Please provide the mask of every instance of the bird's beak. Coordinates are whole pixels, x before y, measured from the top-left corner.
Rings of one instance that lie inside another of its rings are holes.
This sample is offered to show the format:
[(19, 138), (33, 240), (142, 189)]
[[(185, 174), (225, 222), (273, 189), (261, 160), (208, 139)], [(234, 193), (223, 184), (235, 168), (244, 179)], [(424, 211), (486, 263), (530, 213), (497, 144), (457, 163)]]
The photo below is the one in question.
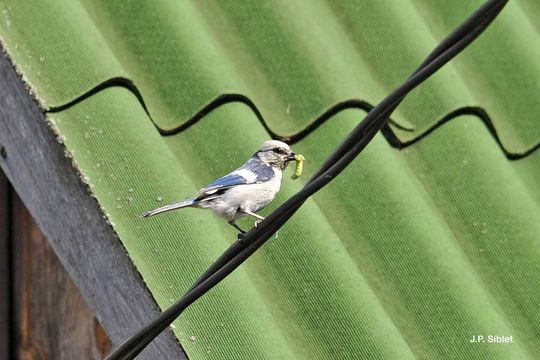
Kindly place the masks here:
[(292, 161), (296, 159), (295, 158), (296, 154), (294, 153), (292, 153), (288, 155), (287, 159), (288, 161)]

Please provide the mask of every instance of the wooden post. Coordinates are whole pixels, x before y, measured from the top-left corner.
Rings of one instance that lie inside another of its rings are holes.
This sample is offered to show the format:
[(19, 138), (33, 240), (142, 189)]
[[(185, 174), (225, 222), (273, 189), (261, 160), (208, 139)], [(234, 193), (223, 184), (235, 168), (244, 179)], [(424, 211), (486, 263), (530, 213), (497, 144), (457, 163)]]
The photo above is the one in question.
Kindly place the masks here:
[(22, 360), (31, 359), (102, 359), (111, 347), (110, 341), (79, 293), (77, 289), (57, 258), (20, 199), (11, 188), (3, 172), (0, 169), (0, 360), (17, 358)]
[(9, 213), (10, 203), (9, 194), (9, 185), (4, 174), (0, 169), (0, 359), (10, 359), (11, 349), (10, 326), (11, 322), (10, 311), (11, 288), (10, 277), (10, 246), (9, 242), (10, 238), (9, 219)]
[(12, 268), (13, 272), (12, 285), (14, 308), (14, 327), (13, 331), (15, 352), (18, 359), (102, 359), (110, 349), (110, 342), (81, 296), (78, 290), (64, 269), (17, 194), (12, 193)]

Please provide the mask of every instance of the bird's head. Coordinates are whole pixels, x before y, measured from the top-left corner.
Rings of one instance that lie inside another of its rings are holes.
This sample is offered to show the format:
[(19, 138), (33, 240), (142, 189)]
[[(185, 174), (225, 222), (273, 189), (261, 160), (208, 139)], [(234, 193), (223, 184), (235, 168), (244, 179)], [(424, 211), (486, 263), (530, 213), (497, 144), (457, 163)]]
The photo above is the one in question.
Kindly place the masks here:
[(270, 140), (264, 142), (259, 150), (254, 154), (264, 162), (272, 166), (278, 167), (282, 170), (286, 168), (289, 162), (295, 160), (295, 155), (287, 144), (283, 142), (276, 140)]

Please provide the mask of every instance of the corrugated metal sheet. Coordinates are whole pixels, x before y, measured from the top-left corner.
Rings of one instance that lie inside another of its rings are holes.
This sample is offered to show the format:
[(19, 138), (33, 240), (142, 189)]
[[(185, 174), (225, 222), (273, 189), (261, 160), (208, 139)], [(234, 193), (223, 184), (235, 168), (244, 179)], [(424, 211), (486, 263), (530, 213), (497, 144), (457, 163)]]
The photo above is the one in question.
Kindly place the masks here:
[[(409, 148), (398, 152), (380, 135), (341, 177), (311, 199), (283, 230), (243, 267), (184, 313), (174, 329), (192, 359), (285, 358), (326, 359), (343, 358), (469, 358), (534, 359), (540, 355), (540, 285), (539, 158), (536, 153), (518, 161), (509, 161), (482, 122), (472, 115), (461, 115)], [(244, 94), (257, 105), (270, 129), (283, 137), (302, 130), (332, 105), (351, 98), (374, 103), (405, 78), (437, 42), (479, 4), (470, 1), (340, 2), (147, 2), (84, 1), (61, 4), (50, 0), (37, 3), (3, 1), (0, 35), (11, 56), (46, 108), (65, 104), (108, 79), (121, 76), (134, 81), (158, 126), (166, 130), (180, 125), (221, 94)], [(191, 209), (142, 221), (137, 216), (152, 207), (188, 196), (214, 178), (240, 165), (269, 135), (251, 109), (242, 103), (223, 104), (175, 136), (162, 137), (132, 92), (117, 86), (98, 92), (73, 107), (48, 116), (158, 302), (164, 308), (177, 299), (236, 236), (230, 226), (208, 213)], [(468, 106), (479, 106), (489, 114), (505, 148), (519, 154), (534, 146), (540, 136), (536, 120), (540, 104), (536, 99), (540, 85), (537, 57), (540, 52), (538, 5), (531, 0), (512, 2), (480, 40), (413, 94), (396, 112), (395, 122), (415, 129), (409, 132), (393, 128), (403, 142), (416, 137), (451, 111)], [(293, 146), (308, 158), (306, 178), (364, 114), (362, 110), (346, 110), (336, 115)], [(512, 344), (469, 343), (473, 335), (513, 335)], [(301, 181), (286, 180), (278, 203), (301, 188)]]

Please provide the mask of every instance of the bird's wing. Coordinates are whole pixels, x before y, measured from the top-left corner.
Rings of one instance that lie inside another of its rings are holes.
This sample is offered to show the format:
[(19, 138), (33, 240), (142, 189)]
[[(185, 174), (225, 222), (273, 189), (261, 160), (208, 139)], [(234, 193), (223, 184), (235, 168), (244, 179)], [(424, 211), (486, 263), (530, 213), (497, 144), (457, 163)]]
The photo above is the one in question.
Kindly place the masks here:
[(211, 194), (216, 192), (219, 190), (235, 186), (248, 184), (253, 182), (248, 180), (246, 177), (236, 171), (217, 179), (208, 185), (204, 188), (200, 190), (201, 193), (206, 194)]
[(215, 180), (204, 188), (200, 190), (200, 195), (208, 195), (213, 194), (220, 190), (230, 188), (235, 186), (261, 183), (269, 180), (274, 176), (274, 172), (271, 167), (263, 163), (258, 159), (252, 158), (241, 167), (229, 174)]

